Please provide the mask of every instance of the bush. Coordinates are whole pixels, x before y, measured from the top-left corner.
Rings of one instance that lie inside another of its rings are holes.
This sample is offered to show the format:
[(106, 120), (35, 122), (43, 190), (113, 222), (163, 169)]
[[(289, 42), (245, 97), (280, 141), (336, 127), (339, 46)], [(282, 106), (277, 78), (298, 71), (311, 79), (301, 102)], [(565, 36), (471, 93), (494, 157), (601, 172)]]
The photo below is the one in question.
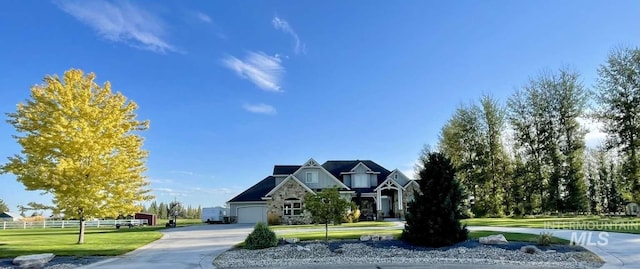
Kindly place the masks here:
[(271, 212), (267, 214), (267, 221), (268, 225), (279, 225), (281, 224), (281, 220), (279, 216), (276, 214)]
[(351, 209), (349, 213), (345, 216), (343, 222), (348, 223), (354, 223), (358, 222), (361, 215), (361, 213), (358, 206), (354, 203), (352, 201), (351, 205)]
[(263, 222), (258, 222), (255, 226), (253, 231), (248, 235), (245, 241), (245, 249), (261, 249), (278, 246), (278, 240), (275, 233)]
[(537, 240), (538, 245), (543, 246), (549, 246), (552, 242), (553, 238), (553, 234), (550, 232), (543, 232), (539, 234)]

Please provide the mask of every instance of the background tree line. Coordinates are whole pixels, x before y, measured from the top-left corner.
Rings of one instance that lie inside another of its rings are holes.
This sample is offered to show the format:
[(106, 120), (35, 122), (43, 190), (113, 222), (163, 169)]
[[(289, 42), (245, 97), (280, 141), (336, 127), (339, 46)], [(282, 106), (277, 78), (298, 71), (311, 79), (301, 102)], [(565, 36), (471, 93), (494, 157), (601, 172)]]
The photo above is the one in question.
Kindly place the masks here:
[[(142, 212), (148, 212), (146, 213), (156, 214), (158, 218), (163, 219), (167, 219), (171, 218), (171, 208), (173, 208), (172, 202), (168, 203), (160, 202), (159, 205), (156, 201), (152, 201), (148, 207), (142, 206)], [(185, 207), (178, 204), (176, 207), (177, 217), (189, 219), (200, 219), (202, 210), (200, 206), (196, 207), (189, 206)]]
[[(640, 202), (640, 136), (640, 48), (620, 48), (612, 52), (605, 63), (599, 66), (597, 82), (589, 90), (583, 85), (578, 72), (567, 68), (544, 72), (533, 78), (524, 86), (516, 90), (504, 104), (489, 95), (481, 96), (477, 102), (460, 106), (443, 127), (439, 138), (438, 149), (450, 157), (466, 193), (472, 198), (467, 205), (475, 216), (495, 216), (552, 213), (558, 212), (599, 213), (619, 212), (624, 202)], [(587, 148), (585, 141), (587, 121), (598, 122), (607, 136), (603, 144), (595, 148)]]

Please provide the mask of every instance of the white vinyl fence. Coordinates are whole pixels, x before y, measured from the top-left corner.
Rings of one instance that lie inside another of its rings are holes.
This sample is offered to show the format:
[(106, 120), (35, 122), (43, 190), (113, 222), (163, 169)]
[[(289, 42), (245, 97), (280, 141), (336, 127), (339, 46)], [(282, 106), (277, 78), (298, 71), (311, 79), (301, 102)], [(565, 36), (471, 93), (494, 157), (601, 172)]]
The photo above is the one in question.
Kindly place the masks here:
[[(75, 228), (79, 227), (80, 220), (51, 220), (47, 221), (30, 221), (26, 222), (20, 221), (4, 221), (0, 223), (0, 227), (4, 230), (9, 229), (20, 229), (43, 228)], [(147, 219), (134, 219), (130, 220), (95, 220), (85, 221), (85, 227), (94, 227), (98, 228), (103, 227), (114, 227), (118, 224), (123, 227), (137, 226), (142, 225), (147, 225)]]

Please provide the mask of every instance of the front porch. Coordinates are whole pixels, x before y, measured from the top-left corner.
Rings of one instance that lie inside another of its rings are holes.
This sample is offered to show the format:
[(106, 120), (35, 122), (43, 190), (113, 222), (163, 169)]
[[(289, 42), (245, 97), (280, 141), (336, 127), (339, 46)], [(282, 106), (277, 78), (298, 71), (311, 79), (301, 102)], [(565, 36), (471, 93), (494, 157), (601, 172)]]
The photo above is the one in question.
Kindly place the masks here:
[(361, 213), (361, 220), (371, 220), (394, 219), (403, 220), (408, 202), (414, 200), (414, 192), (419, 190), (418, 185), (414, 183), (411, 183), (404, 187), (391, 180), (388, 180), (384, 182), (371, 192), (357, 194), (352, 200), (359, 206)]

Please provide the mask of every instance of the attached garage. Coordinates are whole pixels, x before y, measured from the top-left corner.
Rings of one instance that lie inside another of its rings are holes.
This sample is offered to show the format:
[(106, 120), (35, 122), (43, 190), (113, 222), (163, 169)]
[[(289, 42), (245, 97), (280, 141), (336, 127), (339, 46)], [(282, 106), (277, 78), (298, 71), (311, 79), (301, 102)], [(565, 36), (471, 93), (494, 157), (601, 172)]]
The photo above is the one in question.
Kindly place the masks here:
[(253, 206), (241, 206), (237, 208), (237, 217), (238, 223), (250, 223), (265, 222), (266, 224), (267, 218), (267, 206), (259, 206), (255, 205)]

